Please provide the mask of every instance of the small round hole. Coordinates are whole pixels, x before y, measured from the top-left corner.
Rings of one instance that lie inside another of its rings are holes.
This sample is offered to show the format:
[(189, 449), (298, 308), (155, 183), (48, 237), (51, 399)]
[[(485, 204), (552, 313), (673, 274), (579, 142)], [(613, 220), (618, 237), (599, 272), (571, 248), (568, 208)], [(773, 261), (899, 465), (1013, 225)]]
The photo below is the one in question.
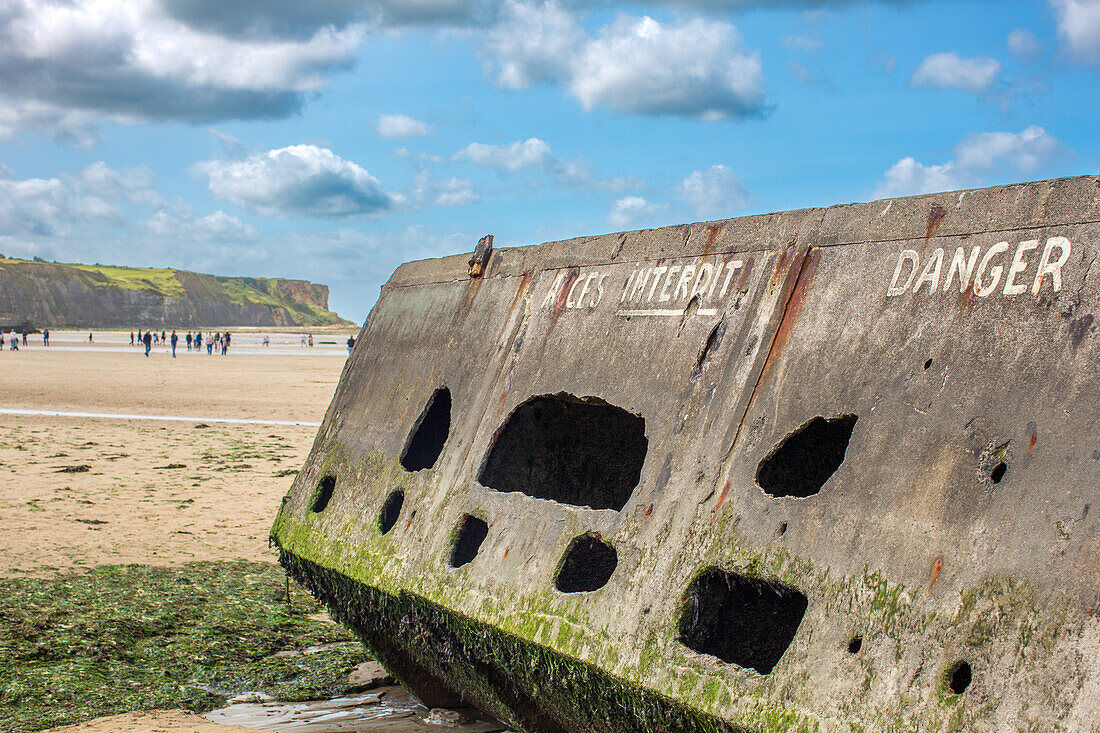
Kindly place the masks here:
[(310, 508), (313, 513), (320, 513), (328, 506), (335, 488), (336, 480), (336, 476), (324, 476), (319, 483), (314, 494), (313, 500)]
[(403, 504), (404, 496), (404, 492), (400, 491), (393, 491), (388, 496), (378, 516), (378, 525), (382, 535), (384, 535), (391, 531), (398, 519)]
[(781, 522), (777, 529), (777, 536), (782, 537), (787, 532), (788, 526), (788, 522)]
[(849, 641), (847, 649), (849, 654), (857, 654), (861, 650), (863, 641), (862, 636), (855, 636)]
[(1004, 477), (1007, 470), (1007, 464), (1001, 460), (993, 469), (990, 474), (990, 478), (994, 484), (1000, 483)]
[(930, 358), (925, 361), (923, 366), (924, 370), (928, 370), (932, 365), (933, 364), (933, 360), (934, 359)]
[(961, 694), (970, 686), (972, 679), (972, 671), (970, 665), (964, 661), (960, 661), (953, 666), (949, 674), (948, 681), (948, 688), (954, 694)]

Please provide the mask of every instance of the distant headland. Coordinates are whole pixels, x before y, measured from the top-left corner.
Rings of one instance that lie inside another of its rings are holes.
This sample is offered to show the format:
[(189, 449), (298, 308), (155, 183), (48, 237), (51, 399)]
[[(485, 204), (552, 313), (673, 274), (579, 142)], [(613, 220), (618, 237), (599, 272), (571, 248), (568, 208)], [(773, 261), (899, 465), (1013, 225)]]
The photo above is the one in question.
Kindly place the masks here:
[(40, 259), (26, 260), (0, 257), (0, 328), (179, 328), (225, 326), (250, 327), (279, 326), (338, 326), (355, 325), (328, 309), (329, 287), (306, 281), (275, 278), (224, 277), (181, 270), (48, 262)]

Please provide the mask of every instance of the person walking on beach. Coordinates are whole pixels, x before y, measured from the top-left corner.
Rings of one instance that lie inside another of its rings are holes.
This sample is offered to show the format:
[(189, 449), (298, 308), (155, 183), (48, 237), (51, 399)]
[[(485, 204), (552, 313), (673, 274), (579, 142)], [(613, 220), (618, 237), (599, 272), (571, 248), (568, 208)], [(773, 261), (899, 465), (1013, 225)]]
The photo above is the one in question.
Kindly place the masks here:
[(22, 332), (22, 345), (26, 347), (28, 343), (27, 339), (28, 335), (28, 331), (25, 327)]
[(192, 349), (193, 337), (191, 332), (189, 330), (185, 337), (186, 345), (186, 349), (191, 352)]
[(172, 358), (176, 358), (176, 350), (179, 338), (177, 332), (173, 330), (170, 341), (171, 345)]
[(10, 350), (16, 351), (19, 350), (19, 338), (17, 333), (15, 329), (12, 329), (10, 333)]
[(49, 346), (49, 341), (50, 333), (47, 327), (43, 332), (43, 342), (44, 346)]
[(152, 336), (150, 332), (146, 331), (143, 337), (143, 342), (145, 350), (145, 356), (148, 357), (151, 349), (152, 343)]
[[(130, 333), (130, 344), (131, 346), (135, 345), (135, 334), (133, 330), (131, 330)], [(140, 337), (140, 331), (139, 333), (139, 339)]]
[(202, 336), (202, 331), (196, 333), (194, 344), (195, 350), (201, 352), (203, 339)]
[(89, 334), (88, 341), (89, 343), (93, 343), (94, 341), (93, 337), (93, 333), (90, 332)]
[(349, 336), (347, 343), (348, 354), (351, 354), (355, 344), (355, 336)]
[(270, 346), (269, 345), (270, 341), (269, 336), (265, 334), (262, 341), (262, 344), (265, 348)]
[(3, 331), (1, 327), (0, 330), (0, 352), (2, 352), (4, 344), (5, 336)]

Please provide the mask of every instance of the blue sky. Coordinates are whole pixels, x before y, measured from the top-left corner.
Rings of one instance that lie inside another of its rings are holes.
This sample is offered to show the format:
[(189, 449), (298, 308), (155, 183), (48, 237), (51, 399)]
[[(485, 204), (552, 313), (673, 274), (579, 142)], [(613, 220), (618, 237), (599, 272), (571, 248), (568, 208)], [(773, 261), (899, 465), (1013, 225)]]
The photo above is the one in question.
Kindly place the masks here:
[(604, 232), (1066, 175), (1096, 174), (1100, 168), (1100, 0), (931, 0), (927, 2), (656, 0), (644, 3), (415, 0), (0, 0), (0, 252), (8, 256), (193, 269), (220, 274), (305, 278), (330, 285), (332, 308), (361, 322), (393, 269), (405, 260), (469, 251), (482, 234), (493, 233), (502, 247)]

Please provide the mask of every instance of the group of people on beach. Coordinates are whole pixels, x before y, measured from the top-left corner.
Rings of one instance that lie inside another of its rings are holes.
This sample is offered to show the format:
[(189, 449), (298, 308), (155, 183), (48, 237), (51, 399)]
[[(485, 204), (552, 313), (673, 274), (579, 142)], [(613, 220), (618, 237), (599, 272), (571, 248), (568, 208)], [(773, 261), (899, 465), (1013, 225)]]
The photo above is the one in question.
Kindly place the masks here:
[[(18, 351), (20, 347), (20, 337), (22, 346), (27, 346), (29, 330), (23, 329), (21, 333), (12, 328), (8, 337), (9, 350)], [(48, 329), (43, 329), (43, 346), (49, 346), (49, 342), (50, 334)], [(4, 331), (0, 328), (0, 351), (3, 351), (5, 343), (5, 336)]]
[[(232, 338), (228, 331), (205, 335), (200, 331), (195, 333), (188, 331), (184, 339), (187, 351), (196, 351), (201, 353), (204, 343), (207, 355), (211, 355), (217, 350), (220, 355), (227, 355), (229, 350)], [(130, 344), (144, 347), (147, 358), (153, 345), (162, 344), (170, 344), (172, 357), (176, 358), (176, 351), (180, 339), (176, 330), (172, 331), (170, 335), (163, 329), (159, 332), (138, 329), (135, 341), (135, 333), (130, 331)]]

